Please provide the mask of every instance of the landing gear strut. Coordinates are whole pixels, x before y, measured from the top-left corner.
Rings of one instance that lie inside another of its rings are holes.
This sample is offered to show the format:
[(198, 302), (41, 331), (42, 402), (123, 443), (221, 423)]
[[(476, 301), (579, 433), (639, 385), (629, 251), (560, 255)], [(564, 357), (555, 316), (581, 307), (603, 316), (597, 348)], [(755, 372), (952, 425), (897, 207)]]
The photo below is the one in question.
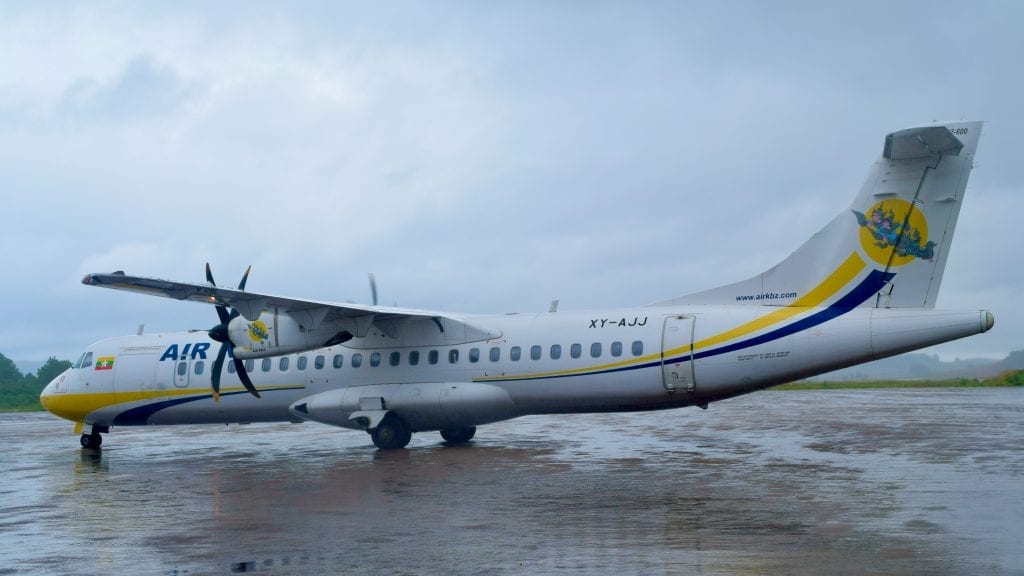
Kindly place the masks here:
[(411, 440), (412, 434), (407, 425), (400, 418), (393, 414), (388, 414), (380, 423), (377, 427), (370, 431), (371, 438), (375, 446), (382, 450), (400, 449), (406, 447)]
[(82, 434), (80, 438), (80, 443), (83, 449), (99, 449), (102, 443), (102, 435), (98, 432), (93, 432), (89, 434)]
[(476, 431), (476, 427), (464, 427), (452, 429), (442, 430), (441, 429), (440, 434), (445, 441), (450, 444), (461, 444), (469, 442), (475, 435)]

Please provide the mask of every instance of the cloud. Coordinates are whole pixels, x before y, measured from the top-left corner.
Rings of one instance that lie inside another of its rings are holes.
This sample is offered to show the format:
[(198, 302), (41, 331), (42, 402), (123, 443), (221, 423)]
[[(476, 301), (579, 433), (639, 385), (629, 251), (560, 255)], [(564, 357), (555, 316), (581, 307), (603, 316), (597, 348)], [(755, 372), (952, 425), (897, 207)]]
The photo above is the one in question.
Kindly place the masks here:
[(306, 6), (230, 2), (216, 5), (24, 5), (6, 10), (0, 28), (0, 191), (6, 218), (0, 237), (11, 256), (8, 271), (32, 282), (7, 282), (0, 297), (19, 304), (8, 320), (26, 330), (0, 344), (0, 352), (22, 359), (73, 354), (93, 338), (132, 331), (139, 322), (165, 330), (206, 326), (212, 317), (205, 307), (92, 289), (78, 283), (83, 273), (110, 270), (200, 282), (205, 261), (228, 283), (253, 263), (252, 289), (310, 298), (367, 301), (366, 272), (376, 272), (383, 302), (475, 312), (545, 309), (552, 298), (562, 298), (562, 309), (648, 303), (747, 277), (779, 261), (848, 204), (880, 150), (885, 132), (937, 118), (978, 117), (989, 119), (939, 305), (994, 308), (1000, 333), (952, 343), (960, 356), (1021, 348), (1012, 295), (1024, 288), (1011, 251), (993, 232), (1013, 229), (1022, 183), (1014, 158), (1024, 88), (1007, 56), (1022, 52), (1011, 9), (979, 6), (953, 20), (942, 10), (922, 10), (923, 4), (878, 11), (823, 5), (810, 9), (740, 5), (598, 4), (583, 12), (561, 5), (381, 7), (335, 3)]
[(98, 119), (113, 120), (130, 120), (141, 117), (174, 115), (201, 91), (197, 84), (183, 81), (169, 67), (158, 65), (150, 55), (138, 55), (129, 60), (117, 76), (104, 83), (92, 77), (85, 77), (75, 80), (65, 91), (58, 106), (59, 114), (74, 116), (78, 120), (87, 122)]

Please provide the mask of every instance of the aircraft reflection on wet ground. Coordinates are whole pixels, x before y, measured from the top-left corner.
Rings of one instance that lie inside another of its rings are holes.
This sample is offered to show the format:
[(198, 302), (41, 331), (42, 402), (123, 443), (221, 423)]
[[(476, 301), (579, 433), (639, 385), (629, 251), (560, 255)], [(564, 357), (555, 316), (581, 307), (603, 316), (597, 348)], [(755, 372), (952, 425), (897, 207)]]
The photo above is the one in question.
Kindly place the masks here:
[(1014, 574), (1024, 572), (1024, 552), (1018, 544), (1024, 531), (1024, 391), (1015, 389), (766, 392), (720, 403), (707, 411), (687, 410), (653, 413), (524, 418), (482, 428), (471, 446), (448, 447), (425, 436), (403, 451), (375, 452), (365, 435), (312, 424), (115, 429), (100, 452), (76, 448), (77, 438), (44, 414), (0, 414), (0, 430), (8, 448), (8, 463), (0, 475), (0, 573), (303, 573), (333, 572), (495, 574), (518, 573), (788, 573)]

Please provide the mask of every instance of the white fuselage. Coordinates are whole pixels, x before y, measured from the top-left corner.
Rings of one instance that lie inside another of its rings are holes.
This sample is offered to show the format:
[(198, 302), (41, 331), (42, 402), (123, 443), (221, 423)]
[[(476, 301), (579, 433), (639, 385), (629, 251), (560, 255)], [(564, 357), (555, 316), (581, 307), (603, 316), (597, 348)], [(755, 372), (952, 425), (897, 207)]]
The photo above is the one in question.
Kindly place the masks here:
[[(300, 420), (292, 405), (307, 401), (316, 421), (360, 429), (349, 417), (366, 398), (382, 398), (417, 431), (482, 424), (526, 414), (650, 410), (699, 405), (854, 364), (986, 331), (993, 321), (987, 311), (949, 312), (931, 310), (858, 308), (836, 311), (830, 308), (793, 309), (768, 306), (661, 307), (472, 317), (475, 322), (501, 332), (498, 338), (450, 345), (406, 345), (401, 338), (369, 337), (297, 354), (247, 360), (249, 373), (263, 398), (250, 396), (226, 362), (219, 402), (210, 393), (210, 371), (217, 346), (204, 332), (160, 334), (111, 338), (93, 344), (77, 365), (47, 385), (41, 398), (47, 410), (74, 421), (99, 426), (286, 421)], [(774, 323), (773, 317), (785, 309), (785, 318)]]

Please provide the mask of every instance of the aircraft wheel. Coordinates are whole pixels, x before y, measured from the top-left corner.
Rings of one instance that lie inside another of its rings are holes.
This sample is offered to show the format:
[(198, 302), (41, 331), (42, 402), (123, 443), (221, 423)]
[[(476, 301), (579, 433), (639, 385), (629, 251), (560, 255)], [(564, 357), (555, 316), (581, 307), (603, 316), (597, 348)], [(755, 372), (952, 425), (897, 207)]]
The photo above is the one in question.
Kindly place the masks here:
[(83, 448), (90, 449), (99, 448), (102, 443), (102, 436), (98, 433), (94, 433), (90, 434), (82, 434), (80, 438), (80, 443)]
[(445, 441), (452, 444), (460, 444), (468, 442), (475, 436), (476, 431), (476, 427), (464, 427), (460, 428), (457, 428), (445, 430), (441, 430), (440, 434)]
[(373, 442), (376, 447), (382, 450), (400, 449), (406, 447), (411, 440), (412, 433), (401, 419), (391, 414), (386, 417), (370, 434)]

